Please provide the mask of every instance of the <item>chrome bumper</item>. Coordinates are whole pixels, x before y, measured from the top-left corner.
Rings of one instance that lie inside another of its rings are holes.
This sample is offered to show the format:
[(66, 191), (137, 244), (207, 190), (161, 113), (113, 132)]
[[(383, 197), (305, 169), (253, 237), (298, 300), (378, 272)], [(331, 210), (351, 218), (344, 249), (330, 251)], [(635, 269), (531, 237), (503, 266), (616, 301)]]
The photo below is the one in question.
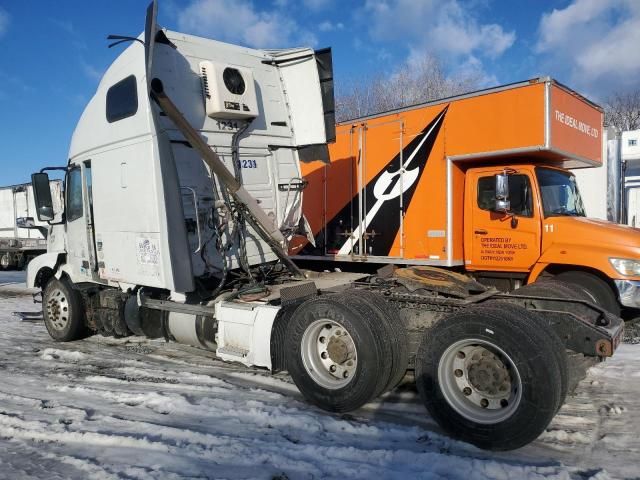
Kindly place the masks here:
[(640, 308), (640, 281), (622, 280), (613, 280), (618, 291), (620, 302), (624, 307)]

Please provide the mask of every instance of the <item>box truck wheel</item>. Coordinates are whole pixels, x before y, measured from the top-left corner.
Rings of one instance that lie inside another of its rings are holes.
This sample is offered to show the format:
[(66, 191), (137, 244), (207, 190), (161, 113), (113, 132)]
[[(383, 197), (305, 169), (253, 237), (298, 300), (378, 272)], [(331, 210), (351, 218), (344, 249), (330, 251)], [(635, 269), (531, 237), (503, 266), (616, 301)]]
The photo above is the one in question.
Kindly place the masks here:
[(82, 300), (79, 293), (71, 287), (66, 280), (59, 280), (53, 277), (46, 285), (43, 292), (43, 314), (45, 325), (49, 334), (54, 340), (64, 342), (76, 340), (85, 337), (87, 332), (85, 321), (85, 315)]
[(434, 419), (451, 435), (485, 449), (498, 450), (512, 450), (528, 444), (541, 434), (555, 415), (561, 398), (562, 382), (558, 361), (547, 334), (541, 331), (540, 326), (524, 309), (482, 305), (470, 307), (445, 317), (426, 333), (419, 349), (416, 361), (416, 383), (423, 402)]
[(324, 295), (303, 303), (295, 310), (288, 325), (285, 345), (287, 368), (298, 388), (307, 400), (325, 410), (337, 412), (347, 412), (359, 408), (383, 391), (390, 379), (392, 365), (389, 361), (390, 347), (382, 324), (371, 308), (366, 309), (359, 303), (349, 301), (347, 297), (340, 295)]
[(620, 316), (621, 311), (617, 296), (607, 282), (592, 273), (581, 271), (571, 271), (561, 273), (555, 277), (559, 280), (579, 286), (590, 296), (593, 302), (602, 308), (615, 315)]
[(408, 340), (408, 336), (405, 325), (402, 322), (398, 309), (383, 299), (381, 295), (371, 291), (359, 289), (347, 291), (345, 294), (350, 301), (359, 302), (363, 302), (368, 306), (373, 306), (386, 332), (385, 337), (389, 340), (391, 351), (391, 359), (392, 367), (389, 381), (381, 393), (394, 389), (405, 376), (408, 366), (409, 359)]

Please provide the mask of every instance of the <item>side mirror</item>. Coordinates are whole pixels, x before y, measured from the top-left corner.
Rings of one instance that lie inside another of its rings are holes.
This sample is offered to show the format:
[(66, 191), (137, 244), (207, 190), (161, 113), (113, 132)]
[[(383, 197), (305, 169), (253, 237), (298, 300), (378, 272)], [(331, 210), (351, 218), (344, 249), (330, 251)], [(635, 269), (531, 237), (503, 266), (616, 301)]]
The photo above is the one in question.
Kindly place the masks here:
[(504, 173), (495, 175), (495, 211), (506, 212), (510, 211), (509, 187), (509, 183), (508, 174)]
[(50, 221), (54, 219), (54, 213), (48, 174), (44, 173), (36, 173), (31, 175), (34, 195), (34, 198), (38, 220), (43, 221)]
[(27, 229), (31, 229), (36, 228), (35, 223), (33, 217), (19, 217), (17, 218), (16, 219), (16, 226), (19, 228)]

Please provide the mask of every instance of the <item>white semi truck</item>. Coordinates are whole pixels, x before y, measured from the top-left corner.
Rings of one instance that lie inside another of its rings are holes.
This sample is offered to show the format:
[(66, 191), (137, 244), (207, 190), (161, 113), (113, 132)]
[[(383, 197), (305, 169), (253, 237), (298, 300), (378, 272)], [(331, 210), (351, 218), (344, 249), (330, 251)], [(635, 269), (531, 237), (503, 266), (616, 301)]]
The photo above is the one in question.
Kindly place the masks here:
[[(124, 336), (133, 334), (179, 342), (211, 350), (218, 358), (272, 371), (288, 370), (306, 400), (328, 411), (347, 413), (394, 388), (411, 371), (422, 399), (432, 416), (452, 435), (487, 449), (514, 449), (531, 442), (546, 428), (581, 375), (577, 366), (583, 358), (603, 359), (613, 354), (622, 336), (622, 320), (585, 300), (583, 293), (559, 282), (540, 283), (507, 296), (460, 274), (432, 267), (384, 268), (374, 274), (301, 270), (284, 254), (287, 242), (295, 235), (308, 235), (300, 204), (305, 182), (301, 179), (300, 162), (325, 160), (334, 132), (331, 50), (254, 50), (158, 28), (155, 2), (149, 6), (145, 31), (139, 38), (111, 37), (130, 44), (107, 70), (75, 129), (65, 170), (65, 199), (63, 212), (54, 211), (46, 169), (32, 176), (39, 219), (49, 221), (48, 251), (28, 264), (28, 285), (42, 289), (44, 322), (53, 340), (72, 341), (93, 334)], [(506, 183), (498, 174), (497, 186)]]
[[(23, 269), (31, 259), (47, 251), (46, 235), (48, 226), (46, 222), (32, 219), (35, 214), (35, 207), (32, 184), (20, 184), (0, 187), (0, 270), (15, 269)], [(50, 185), (52, 201), (55, 201), (56, 209), (60, 211), (62, 203), (62, 181), (52, 181)]]

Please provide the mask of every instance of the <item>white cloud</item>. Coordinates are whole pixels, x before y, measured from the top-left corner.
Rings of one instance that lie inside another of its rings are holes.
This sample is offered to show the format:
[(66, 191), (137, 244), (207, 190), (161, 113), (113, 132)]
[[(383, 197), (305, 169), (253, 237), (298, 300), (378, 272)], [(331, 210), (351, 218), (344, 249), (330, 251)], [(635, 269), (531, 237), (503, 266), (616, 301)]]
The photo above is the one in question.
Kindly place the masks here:
[(344, 28), (344, 24), (340, 22), (334, 23), (330, 21), (322, 21), (318, 26), (318, 30), (322, 32), (328, 32), (332, 31), (341, 30)]
[(258, 48), (281, 48), (297, 44), (315, 45), (316, 41), (315, 37), (311, 34), (302, 30), (294, 20), (280, 11), (262, 11), (256, 8), (253, 3), (247, 0), (195, 0), (178, 14), (178, 25), (182, 31), (230, 42), (239, 43)]
[(322, 10), (328, 7), (332, 2), (332, 0), (303, 0), (303, 3), (305, 7), (311, 10), (317, 11)]
[(104, 71), (85, 61), (84, 59), (80, 58), (79, 62), (83, 72), (90, 80), (98, 81), (103, 77)]
[(572, 86), (605, 95), (616, 90), (638, 85), (640, 74), (640, 3), (636, 0), (574, 0), (571, 4), (563, 9), (556, 9), (543, 15), (540, 22), (538, 41), (534, 50), (543, 56), (543, 62), (553, 75), (565, 75)]
[(494, 23), (481, 23), (474, 15), (472, 9), (461, 6), (457, 0), (386, 0), (382, 1), (367, 0), (364, 11), (370, 25), (369, 32), (376, 41), (406, 41), (408, 45), (414, 48), (428, 47), (429, 50), (439, 54), (459, 56), (473, 55), (494, 58), (499, 56), (514, 43), (516, 36), (514, 31), (505, 31), (502, 26)]
[(0, 7), (0, 36), (4, 35), (8, 29), (10, 20), (10, 16), (9, 15), (5, 10)]

